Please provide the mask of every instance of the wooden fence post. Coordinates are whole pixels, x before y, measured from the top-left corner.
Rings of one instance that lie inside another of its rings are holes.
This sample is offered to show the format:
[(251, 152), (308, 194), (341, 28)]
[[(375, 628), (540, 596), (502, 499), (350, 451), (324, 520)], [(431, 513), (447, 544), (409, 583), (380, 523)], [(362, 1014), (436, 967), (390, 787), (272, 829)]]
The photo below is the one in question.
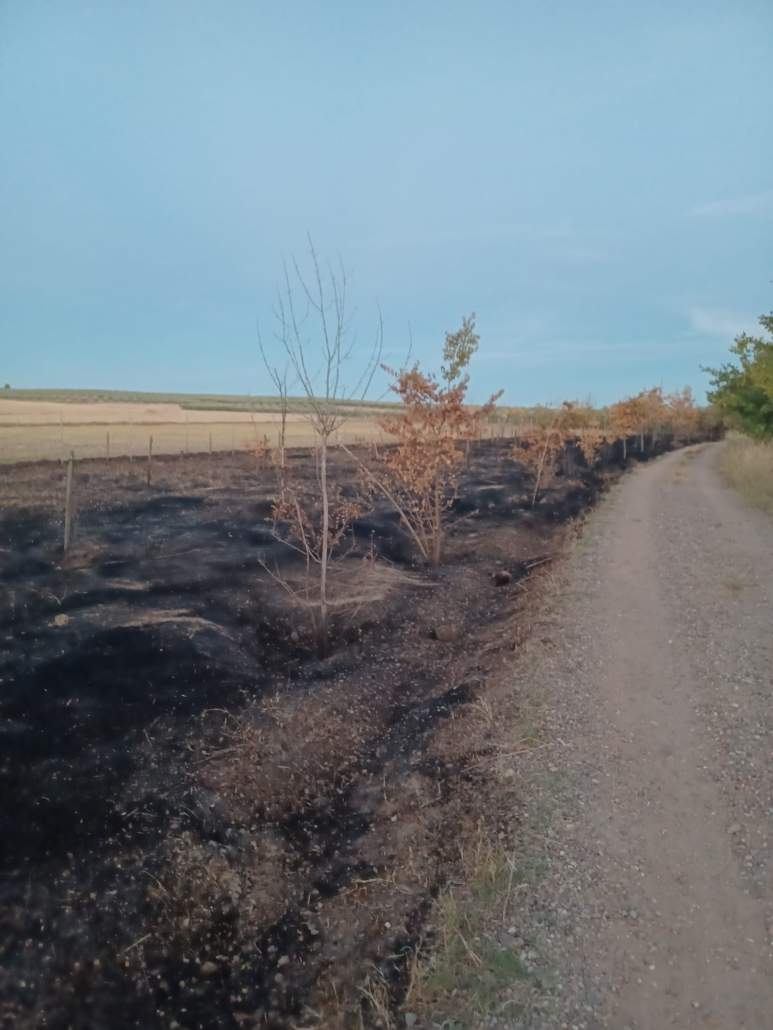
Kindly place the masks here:
[(150, 487), (152, 479), (152, 463), (153, 441), (153, 436), (149, 436), (147, 466), (147, 486)]
[(68, 551), (71, 543), (73, 524), (73, 480), (74, 452), (72, 452), (67, 466), (65, 498), (65, 513), (63, 550), (65, 556)]
[(109, 462), (110, 459), (110, 434), (108, 430), (106, 433), (106, 457)]

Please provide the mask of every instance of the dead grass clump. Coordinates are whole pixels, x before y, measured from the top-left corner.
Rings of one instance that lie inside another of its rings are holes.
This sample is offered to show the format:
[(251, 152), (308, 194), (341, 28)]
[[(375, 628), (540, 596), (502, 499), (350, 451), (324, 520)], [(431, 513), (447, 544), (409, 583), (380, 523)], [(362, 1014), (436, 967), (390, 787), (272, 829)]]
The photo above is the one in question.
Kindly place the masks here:
[[(392, 1015), (391, 1003), (388, 985), (385, 980), (380, 970), (377, 969), (366, 977), (365, 981), (359, 990), (367, 1006), (371, 1024), (383, 1030), (394, 1030), (396, 1025)], [(363, 1029), (365, 1025), (361, 1015), (360, 1025)]]
[(773, 441), (759, 442), (735, 434), (727, 439), (720, 450), (718, 460), (719, 469), (725, 480), (744, 497), (747, 502), (759, 509), (773, 515)]
[(341, 699), (331, 687), (317, 689), (313, 705), (304, 694), (277, 694), (259, 703), (231, 723), (223, 738), (223, 747), (212, 752), (202, 763), (199, 781), (222, 800), (231, 819), (251, 820), (257, 815), (266, 818), (279, 818), (296, 808), (300, 801), (309, 804), (326, 795), (376, 732), (382, 728), (383, 717), (363, 698)]
[(158, 876), (149, 878), (147, 897), (161, 910), (159, 936), (174, 940), (187, 947), (194, 946), (209, 959), (217, 952), (218, 961), (223, 961), (217, 940), (208, 941), (211, 929), (223, 920), (237, 926), (232, 938), (238, 942), (250, 939), (281, 916), (286, 907), (287, 877), (285, 866), (286, 853), (282, 841), (269, 830), (250, 835), (248, 847), (231, 849), (231, 853), (197, 841), (192, 834), (185, 832), (167, 839), (163, 864)]
[[(359, 556), (351, 552), (346, 560), (330, 564), (328, 571), (328, 584), (331, 596), (328, 602), (338, 631), (354, 622), (361, 612), (369, 610), (372, 606), (384, 604), (395, 593), (405, 588), (431, 589), (432, 585), (418, 576), (402, 570), (384, 560), (378, 560), (369, 552)], [(315, 606), (313, 583), (301, 571), (295, 574), (291, 572), (283, 573), (281, 578), (289, 608), (305, 614)], [(269, 568), (269, 574), (276, 579)]]

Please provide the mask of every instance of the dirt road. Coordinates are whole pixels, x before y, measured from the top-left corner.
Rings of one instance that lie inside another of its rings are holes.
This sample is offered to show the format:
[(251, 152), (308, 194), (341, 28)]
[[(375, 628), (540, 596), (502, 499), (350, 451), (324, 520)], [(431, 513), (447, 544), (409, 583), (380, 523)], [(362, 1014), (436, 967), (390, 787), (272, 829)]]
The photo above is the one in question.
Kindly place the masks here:
[(532, 697), (546, 696), (546, 747), (518, 769), (528, 798), (524, 832), (532, 856), (545, 870), (522, 912), (519, 931), (539, 955), (545, 981), (554, 983), (524, 1022), (498, 1025), (653, 1030), (700, 1027), (724, 1030), (773, 1028), (773, 520), (751, 509), (720, 483), (714, 470), (717, 444), (675, 453), (635, 470), (620, 483), (595, 513), (566, 571), (561, 598), (519, 666), (517, 688)]

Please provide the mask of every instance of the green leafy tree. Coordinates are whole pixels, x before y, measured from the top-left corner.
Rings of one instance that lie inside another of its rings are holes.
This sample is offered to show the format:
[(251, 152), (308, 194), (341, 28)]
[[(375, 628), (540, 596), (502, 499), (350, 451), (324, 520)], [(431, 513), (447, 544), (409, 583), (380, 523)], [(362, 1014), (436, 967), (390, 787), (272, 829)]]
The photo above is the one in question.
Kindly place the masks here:
[[(479, 342), (479, 336), (476, 331), (475, 321), (476, 317), (474, 312), (469, 316), (464, 318), (460, 329), (453, 333), (446, 333), (443, 354), (442, 376), (449, 384), (453, 383), (466, 373), (467, 366), (478, 348)], [(469, 380), (465, 378), (465, 383)]]
[(754, 337), (744, 333), (738, 336), (730, 350), (738, 360), (737, 364), (729, 362), (716, 369), (706, 369), (712, 377), (709, 399), (727, 418), (729, 422), (751, 436), (760, 439), (773, 438), (773, 313), (759, 317), (759, 322), (770, 338)]

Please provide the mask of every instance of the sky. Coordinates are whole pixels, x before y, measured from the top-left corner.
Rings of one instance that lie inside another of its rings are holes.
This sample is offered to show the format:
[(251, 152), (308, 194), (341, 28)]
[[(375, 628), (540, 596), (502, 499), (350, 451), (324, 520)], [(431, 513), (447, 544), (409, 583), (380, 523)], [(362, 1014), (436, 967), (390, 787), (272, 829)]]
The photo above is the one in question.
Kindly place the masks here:
[(773, 2), (558, 0), (394, 3), (159, 0), (0, 0), (0, 379), (18, 387), (79, 387), (270, 394), (257, 343), (256, 325), (277, 362), (272, 323), (275, 291), (286, 259), (305, 261), (308, 234), (323, 259), (344, 263), (352, 302), (353, 377), (382, 312), (386, 360), (399, 364), (413, 339), (413, 358), (437, 369), (445, 333), (476, 311), (481, 345), (470, 372), (473, 401), (503, 387), (506, 404), (554, 403), (569, 397), (606, 403), (649, 386), (706, 388), (701, 366), (721, 363), (733, 338), (773, 305)]

